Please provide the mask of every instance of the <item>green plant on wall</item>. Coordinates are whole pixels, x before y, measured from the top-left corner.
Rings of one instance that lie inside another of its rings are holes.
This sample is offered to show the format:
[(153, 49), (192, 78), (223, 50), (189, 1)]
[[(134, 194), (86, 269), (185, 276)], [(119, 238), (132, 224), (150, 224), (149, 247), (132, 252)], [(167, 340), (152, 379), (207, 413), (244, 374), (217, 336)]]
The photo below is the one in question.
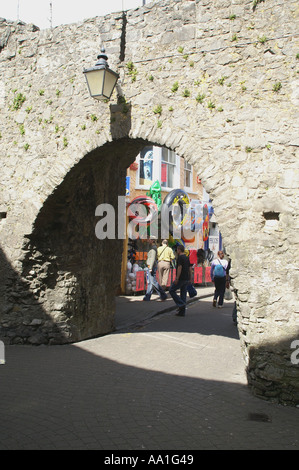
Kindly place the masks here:
[(224, 76), (218, 79), (218, 83), (221, 85), (223, 85), (225, 80), (225, 79), (228, 77)]
[(177, 91), (179, 87), (179, 83), (177, 81), (175, 82), (174, 83), (171, 89), (171, 90), (173, 93)]
[(281, 82), (276, 82), (273, 87), (273, 91), (276, 92), (280, 91), (282, 87), (282, 86)]
[(15, 110), (19, 110), (23, 104), (26, 100), (26, 98), (22, 93), (18, 93), (14, 98), (13, 100), (12, 109)]
[(200, 94), (200, 93), (195, 97), (197, 98), (195, 98), (198, 103), (202, 103), (205, 97), (205, 94)]
[(138, 73), (136, 68), (133, 62), (131, 61), (129, 61), (126, 66), (130, 77), (132, 82), (135, 82), (137, 77), (137, 73)]
[(265, 44), (268, 40), (266, 36), (264, 35), (260, 37), (258, 37), (258, 42), (262, 44)]
[(162, 111), (162, 107), (161, 105), (157, 105), (153, 110), (154, 114), (156, 114), (161, 115)]

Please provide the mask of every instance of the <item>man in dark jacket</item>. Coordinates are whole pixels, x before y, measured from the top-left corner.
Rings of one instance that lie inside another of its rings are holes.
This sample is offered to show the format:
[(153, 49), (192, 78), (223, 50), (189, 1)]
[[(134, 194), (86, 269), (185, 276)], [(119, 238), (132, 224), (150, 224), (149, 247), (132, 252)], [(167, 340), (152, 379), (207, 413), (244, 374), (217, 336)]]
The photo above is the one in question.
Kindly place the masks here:
[[(182, 245), (178, 245), (177, 250), (178, 255), (176, 273), (176, 278), (170, 287), (169, 292), (174, 301), (179, 308), (177, 316), (185, 316), (186, 304), (187, 287), (189, 282), (191, 278), (191, 266), (188, 257), (184, 253), (184, 248)], [(180, 296), (175, 292), (180, 288)]]

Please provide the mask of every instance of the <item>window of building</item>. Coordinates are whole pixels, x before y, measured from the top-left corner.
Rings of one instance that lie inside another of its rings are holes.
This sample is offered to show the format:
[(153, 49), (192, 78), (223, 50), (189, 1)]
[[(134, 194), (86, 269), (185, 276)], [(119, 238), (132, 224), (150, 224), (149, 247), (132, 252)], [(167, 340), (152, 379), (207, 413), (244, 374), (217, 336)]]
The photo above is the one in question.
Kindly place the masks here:
[(192, 171), (192, 167), (185, 159), (184, 162), (184, 184), (185, 188), (191, 191), (192, 191), (193, 183), (192, 185), (193, 176)]
[(175, 152), (172, 151), (166, 148), (162, 148), (161, 163), (161, 187), (174, 188), (176, 184), (176, 174), (177, 160)]
[(144, 186), (150, 186), (153, 182), (154, 175), (153, 174), (154, 170), (153, 165), (154, 165), (153, 154), (153, 147), (151, 146), (147, 146), (142, 149), (140, 153), (139, 162), (139, 185)]
[(154, 182), (158, 180), (160, 183), (162, 188), (166, 191), (180, 187), (180, 158), (174, 152), (167, 149), (156, 146), (148, 146), (143, 148), (137, 157), (138, 169), (136, 181), (136, 189), (149, 189)]

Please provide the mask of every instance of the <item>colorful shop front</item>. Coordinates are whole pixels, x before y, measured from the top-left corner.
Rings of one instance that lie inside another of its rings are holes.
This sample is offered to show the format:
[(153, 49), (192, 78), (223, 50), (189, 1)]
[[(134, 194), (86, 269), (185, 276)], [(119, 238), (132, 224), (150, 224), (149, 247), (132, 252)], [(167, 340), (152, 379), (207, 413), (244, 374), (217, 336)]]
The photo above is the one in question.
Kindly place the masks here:
[[(122, 265), (121, 286), (120, 290), (122, 294), (144, 293), (146, 286), (146, 278), (145, 273), (147, 254), (150, 247), (146, 237), (150, 235), (156, 238), (156, 245), (160, 246), (162, 239), (167, 237), (169, 245), (175, 252), (177, 244), (183, 244), (193, 267), (194, 285), (200, 285), (210, 282), (209, 263), (221, 247), (221, 238), (209, 198), (191, 165), (172, 151), (162, 147), (149, 146), (144, 148), (136, 158), (134, 163), (127, 169), (126, 194), (128, 233), (124, 245)], [(170, 285), (175, 275), (175, 267), (170, 272), (168, 283)], [(145, 223), (137, 223), (139, 233), (132, 232), (132, 227), (136, 227), (136, 221)], [(141, 204), (144, 211), (140, 215), (136, 209)], [(163, 226), (163, 222), (167, 221), (167, 230)]]

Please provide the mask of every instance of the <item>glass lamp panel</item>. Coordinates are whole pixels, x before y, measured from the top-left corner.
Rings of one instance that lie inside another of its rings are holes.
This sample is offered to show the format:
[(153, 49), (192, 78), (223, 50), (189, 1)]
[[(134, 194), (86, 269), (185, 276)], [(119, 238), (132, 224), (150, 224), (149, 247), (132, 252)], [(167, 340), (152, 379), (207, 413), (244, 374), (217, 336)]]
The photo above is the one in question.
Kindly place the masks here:
[(105, 74), (104, 75), (105, 70), (103, 69), (97, 69), (99, 70), (94, 70), (86, 72), (85, 74), (89, 89), (91, 96), (92, 96), (99, 99), (102, 94), (103, 86), (103, 82)]
[(110, 71), (111, 70), (105, 70), (105, 77), (103, 87), (103, 93), (104, 97), (109, 99), (113, 91), (115, 85), (118, 78), (118, 76)]

